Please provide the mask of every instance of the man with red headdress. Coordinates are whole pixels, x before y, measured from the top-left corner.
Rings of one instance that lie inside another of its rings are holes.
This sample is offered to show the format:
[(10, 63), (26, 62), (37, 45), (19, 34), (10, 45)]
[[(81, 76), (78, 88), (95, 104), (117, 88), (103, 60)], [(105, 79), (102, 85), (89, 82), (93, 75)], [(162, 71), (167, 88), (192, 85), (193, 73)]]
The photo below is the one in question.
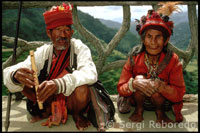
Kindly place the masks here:
[[(57, 125), (62, 121), (62, 123), (65, 123), (67, 119), (67, 112), (72, 113), (73, 118), (76, 124), (76, 127), (80, 130), (87, 128), (90, 124), (87, 118), (83, 116), (83, 112), (87, 109), (88, 104), (90, 100), (90, 94), (87, 85), (91, 85), (97, 81), (97, 73), (96, 68), (91, 56), (91, 53), (88, 47), (79, 40), (74, 38), (72, 38), (73, 32), (71, 25), (73, 24), (72, 13), (72, 5), (63, 3), (61, 6), (53, 7), (48, 11), (43, 14), (46, 26), (46, 32), (52, 43), (44, 45), (38, 48), (34, 54), (35, 55), (36, 65), (38, 71), (40, 84), (37, 93), (38, 93), (37, 98), (33, 87), (35, 84), (33, 76), (34, 72), (31, 70), (31, 66), (30, 55), (26, 60), (8, 68), (4, 69), (3, 73), (4, 79), (4, 83), (8, 88), (10, 92), (22, 92), (28, 98), (27, 103), (27, 109), (33, 117), (31, 121), (34, 122), (40, 119), (49, 117), (48, 121), (44, 125), (52, 126), (52, 124)], [(43, 103), (44, 109), (40, 110), (38, 107), (37, 100)], [(77, 64), (76, 70), (70, 73), (72, 66), (72, 64)], [(76, 56), (76, 61), (75, 63), (74, 56)]]
[(177, 55), (167, 48), (168, 42), (173, 31), (173, 22), (169, 20), (169, 16), (173, 11), (178, 9), (175, 2), (169, 2), (165, 3), (162, 3), (163, 5), (157, 12), (153, 10), (148, 10), (147, 16), (143, 16), (136, 27), (136, 29), (141, 37), (142, 45), (135, 47), (129, 57), (123, 68), (118, 84), (117, 88), (119, 95), (117, 103), (119, 112), (126, 113), (130, 111), (130, 104), (135, 105), (135, 112), (128, 118), (134, 122), (141, 122), (143, 119), (143, 115), (144, 109), (149, 110), (155, 110), (156, 115), (158, 119), (156, 121), (160, 123), (164, 122), (168, 123), (173, 122), (165, 113), (165, 111), (170, 111), (171, 107), (175, 115), (175, 121), (179, 122), (183, 121), (183, 117), (181, 111), (183, 104), (182, 100), (185, 92), (185, 85), (182, 70), (182, 66)]

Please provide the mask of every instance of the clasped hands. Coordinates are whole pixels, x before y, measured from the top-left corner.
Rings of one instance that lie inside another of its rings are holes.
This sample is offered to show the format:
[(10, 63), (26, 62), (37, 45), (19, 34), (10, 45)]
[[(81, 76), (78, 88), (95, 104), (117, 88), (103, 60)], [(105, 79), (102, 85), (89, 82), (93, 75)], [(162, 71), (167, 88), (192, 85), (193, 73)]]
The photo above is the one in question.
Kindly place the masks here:
[(139, 90), (140, 91), (144, 94), (149, 97), (153, 94), (157, 92), (161, 93), (160, 92), (164, 89), (164, 84), (166, 84), (162, 81), (158, 79), (152, 80), (154, 79), (147, 79), (142, 75), (138, 75), (138, 77), (137, 75), (133, 81), (132, 86), (133, 84), (133, 89)]
[[(17, 70), (13, 76), (14, 79), (21, 84), (26, 86), (30, 88), (29, 89), (33, 88), (36, 84), (36, 79), (33, 77), (34, 71), (27, 68), (21, 68)], [(49, 97), (55, 93), (56, 93), (57, 89), (56, 83), (54, 81), (50, 80), (48, 81), (46, 80), (39, 84), (39, 86), (37, 92), (38, 96), (37, 94), (37, 100), (40, 100), (38, 101), (43, 102), (47, 100), (48, 98)]]

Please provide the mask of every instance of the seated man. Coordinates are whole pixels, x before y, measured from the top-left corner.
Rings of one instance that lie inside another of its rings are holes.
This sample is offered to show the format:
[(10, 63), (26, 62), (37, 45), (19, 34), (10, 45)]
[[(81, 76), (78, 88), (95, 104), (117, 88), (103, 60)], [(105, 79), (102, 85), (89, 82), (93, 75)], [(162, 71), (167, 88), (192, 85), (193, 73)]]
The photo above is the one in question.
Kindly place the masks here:
[[(165, 111), (171, 109), (170, 107), (171, 105), (176, 118), (176, 122), (180, 122), (183, 121), (183, 117), (181, 111), (183, 105), (182, 101), (185, 90), (185, 85), (182, 70), (182, 65), (179, 60), (178, 56), (167, 48), (168, 42), (173, 31), (173, 22), (167, 20), (169, 19), (168, 14), (164, 14), (163, 6), (157, 11), (161, 11), (158, 13), (153, 10), (149, 10), (147, 16), (143, 16), (140, 21), (139, 25), (137, 25), (137, 30), (141, 36), (142, 44), (140, 47), (135, 47), (135, 51), (131, 54), (124, 66), (118, 84), (117, 88), (119, 95), (118, 104), (118, 108), (121, 113), (127, 113), (130, 109), (129, 102), (136, 105), (134, 113), (128, 118), (134, 122), (141, 122), (143, 119), (143, 113), (144, 109), (151, 110), (155, 110), (157, 118), (157, 122), (167, 122), (165, 123), (173, 122), (165, 113)], [(176, 7), (175, 5), (172, 6)]]
[[(62, 100), (64, 94), (64, 104), (61, 105), (65, 110), (67, 106), (67, 111), (71, 113), (78, 129), (83, 129), (87, 128), (90, 124), (86, 117), (83, 116), (83, 111), (87, 109), (88, 104), (90, 100), (90, 94), (87, 85), (91, 85), (97, 81), (97, 73), (96, 68), (91, 56), (91, 53), (88, 47), (79, 40), (72, 38), (73, 33), (73, 29), (70, 27), (73, 23), (72, 16), (72, 6), (64, 4), (61, 6), (53, 7), (48, 11), (43, 14), (46, 25), (46, 32), (52, 43), (44, 45), (38, 48), (34, 54), (35, 56), (36, 65), (39, 77), (38, 77), (40, 84), (37, 92), (37, 101), (34, 88), (35, 84), (35, 80), (33, 77), (34, 72), (31, 69), (31, 63), (30, 56), (24, 61), (17, 64), (13, 66), (8, 67), (3, 71), (4, 83), (12, 93), (17, 92), (23, 92), (26, 97), (28, 98), (27, 103), (27, 108), (33, 117), (31, 121), (34, 122), (39, 120), (45, 118), (49, 117), (51, 113), (51, 103), (57, 99), (61, 98)], [(73, 55), (76, 55), (77, 63), (77, 69), (70, 73), (69, 72), (69, 68), (73, 59)], [(38, 100), (43, 103), (44, 110), (39, 110), (37, 102)]]

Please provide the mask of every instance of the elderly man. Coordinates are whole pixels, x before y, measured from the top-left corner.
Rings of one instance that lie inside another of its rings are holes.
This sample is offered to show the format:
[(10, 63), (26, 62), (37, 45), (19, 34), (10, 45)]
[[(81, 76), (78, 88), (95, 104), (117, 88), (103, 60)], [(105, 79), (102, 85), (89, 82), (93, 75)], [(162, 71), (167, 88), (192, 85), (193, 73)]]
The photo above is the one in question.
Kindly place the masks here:
[(165, 13), (167, 8), (167, 11), (173, 11), (173, 9), (177, 10), (176, 3), (166, 3), (156, 12), (153, 10), (149, 10), (147, 16), (143, 16), (139, 22), (136, 29), (141, 37), (142, 42), (141, 46), (134, 49), (131, 54), (123, 68), (117, 87), (119, 94), (118, 104), (118, 108), (121, 113), (126, 113), (130, 111), (130, 103), (136, 106), (133, 114), (128, 118), (134, 122), (141, 122), (143, 119), (143, 115), (144, 109), (149, 110), (155, 110), (156, 115), (158, 119), (156, 121), (160, 123), (164, 122), (168, 123), (173, 122), (165, 113), (165, 111), (170, 110), (172, 106), (175, 117), (176, 122), (180, 122), (183, 121), (183, 117), (181, 113), (182, 105), (183, 107), (182, 99), (185, 92), (185, 85), (182, 70), (182, 65), (179, 60), (178, 56), (167, 48), (168, 42), (173, 31), (173, 22), (169, 20), (169, 16), (172, 12)]
[[(52, 43), (44, 45), (38, 48), (34, 54), (35, 55), (36, 65), (38, 72), (38, 78), (40, 83), (37, 91), (38, 95), (36, 96), (34, 88), (35, 84), (35, 80), (33, 77), (34, 72), (31, 68), (31, 63), (30, 56), (24, 61), (17, 64), (13, 66), (8, 67), (3, 71), (4, 83), (12, 93), (17, 92), (22, 92), (28, 98), (27, 103), (27, 108), (32, 116), (31, 123), (47, 117), (54, 113), (59, 113), (57, 112), (53, 112), (51, 103), (54, 101), (59, 101), (61, 106), (61, 107), (56, 109), (58, 111), (62, 110), (62, 115), (64, 115), (65, 122), (67, 118), (66, 113), (67, 111), (71, 113), (78, 129), (83, 129), (87, 128), (90, 124), (87, 118), (83, 116), (83, 112), (87, 109), (90, 98), (90, 94), (87, 85), (91, 85), (97, 81), (97, 73), (95, 65), (93, 62), (89, 48), (79, 40), (72, 37), (73, 33), (73, 29), (70, 27), (73, 23), (72, 16), (72, 6), (64, 4), (60, 6), (54, 7), (47, 11), (43, 14), (46, 25), (46, 32)], [(77, 69), (70, 73), (69, 73), (74, 57), (76, 55), (77, 65)], [(37, 101), (42, 102), (44, 109), (39, 110)], [(50, 119), (49, 124), (51, 121), (53, 119)]]

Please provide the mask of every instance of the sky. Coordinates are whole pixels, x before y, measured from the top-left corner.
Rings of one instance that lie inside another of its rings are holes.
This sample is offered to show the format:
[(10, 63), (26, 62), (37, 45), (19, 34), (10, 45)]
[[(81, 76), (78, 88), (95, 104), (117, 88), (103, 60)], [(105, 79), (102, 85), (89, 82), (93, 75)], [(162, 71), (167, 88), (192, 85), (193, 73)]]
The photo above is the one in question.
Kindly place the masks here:
[[(121, 6), (94, 6), (92, 7), (78, 7), (78, 10), (82, 10), (81, 11), (89, 14), (95, 18), (102, 18), (102, 19), (115, 21), (121, 23), (122, 23), (123, 17), (123, 7)], [(131, 21), (134, 21), (134, 19), (140, 19), (142, 15), (147, 15), (147, 11), (150, 9), (152, 9), (152, 6), (130, 6), (131, 14)], [(179, 7), (183, 12), (187, 12), (187, 6), (185, 5), (179, 5)], [(197, 7), (198, 9), (198, 6)]]

